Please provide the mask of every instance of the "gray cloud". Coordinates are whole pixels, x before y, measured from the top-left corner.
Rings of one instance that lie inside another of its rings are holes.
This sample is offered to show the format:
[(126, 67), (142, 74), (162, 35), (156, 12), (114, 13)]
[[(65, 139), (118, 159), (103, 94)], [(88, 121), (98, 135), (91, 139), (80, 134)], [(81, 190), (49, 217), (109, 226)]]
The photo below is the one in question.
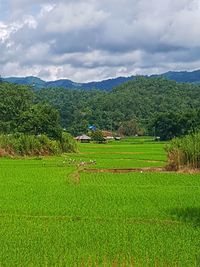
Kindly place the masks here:
[(199, 68), (200, 56), (200, 0), (166, 0), (161, 4), (159, 0), (100, 0), (85, 0), (67, 1), (61, 0), (57, 1), (35, 0), (0, 0), (0, 5), (3, 16), (0, 20), (0, 47), (1, 51), (0, 66), (0, 73), (4, 76), (36, 75), (45, 79), (67, 78), (79, 81), (97, 80), (120, 75), (143, 74), (157, 73), (172, 70), (192, 69)]

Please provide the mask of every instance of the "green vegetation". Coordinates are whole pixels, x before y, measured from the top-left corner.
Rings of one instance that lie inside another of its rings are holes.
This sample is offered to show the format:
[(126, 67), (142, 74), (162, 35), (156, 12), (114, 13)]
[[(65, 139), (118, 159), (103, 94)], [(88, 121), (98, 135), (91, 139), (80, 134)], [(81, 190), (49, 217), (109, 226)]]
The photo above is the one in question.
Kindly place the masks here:
[(154, 128), (154, 133), (155, 135), (160, 137), (162, 141), (163, 140), (169, 140), (175, 137), (183, 136), (189, 133), (194, 132), (199, 129), (200, 129), (200, 110), (193, 110), (181, 113), (166, 112), (168, 113), (160, 113), (153, 122), (152, 125), (153, 130)]
[[(185, 124), (177, 124), (176, 117), (176, 113), (180, 117), (184, 114), (194, 114), (190, 121), (196, 121), (195, 111), (199, 109), (200, 103), (200, 85), (180, 84), (173, 81), (169, 81), (161, 78), (148, 78), (140, 77), (133, 81), (130, 81), (119, 86), (109, 92), (97, 90), (86, 91), (82, 90), (73, 90), (61, 88), (50, 88), (35, 91), (39, 101), (46, 101), (55, 107), (60, 112), (62, 125), (69, 132), (74, 135), (78, 135), (84, 133), (87, 129), (88, 125), (93, 124), (98, 128), (102, 130), (111, 130), (115, 131), (120, 130), (126, 134), (131, 135), (135, 133), (140, 135), (144, 133), (152, 135), (156, 134), (161, 135), (163, 131), (158, 129), (166, 128), (165, 134), (163, 140), (169, 139), (174, 136), (178, 136), (188, 131), (189, 124), (184, 127)], [(168, 121), (161, 120), (162, 123), (155, 122), (157, 118), (161, 114), (167, 118), (169, 110), (173, 114), (170, 120), (177, 125), (176, 132), (172, 131), (172, 135), (167, 135), (168, 127)], [(131, 126), (131, 134), (127, 129), (127, 125)], [(154, 128), (158, 125), (157, 129)]]
[(59, 139), (61, 138), (62, 130), (60, 123), (60, 119), (58, 111), (50, 106), (50, 105), (39, 103), (41, 104), (36, 104), (30, 107), (30, 109), (25, 112), (22, 113), (20, 120), (20, 124), (18, 127), (18, 131), (23, 133), (30, 134), (38, 135), (39, 134), (47, 134), (50, 138)]
[(4, 156), (9, 155), (18, 155), (22, 156), (29, 155), (56, 155), (65, 152), (73, 152), (77, 151), (77, 145), (70, 134), (62, 133), (62, 128), (60, 122), (60, 116), (58, 111), (47, 103), (36, 103), (36, 98), (32, 90), (28, 87), (4, 83), (0, 83), (0, 155)]
[(161, 167), (165, 165), (167, 158), (163, 150), (163, 143), (156, 143), (148, 138), (128, 138), (126, 139), (122, 139), (122, 141), (112, 141), (107, 144), (92, 144), (88, 145), (83, 143), (79, 148), (79, 153), (69, 156), (77, 162), (77, 163), (82, 161), (85, 162), (95, 161), (96, 165), (92, 165), (92, 168), (99, 169), (125, 168), (144, 167)]
[(193, 169), (199, 169), (200, 167), (200, 132), (199, 132), (179, 138), (173, 139), (170, 143), (166, 148), (168, 155), (169, 163), (168, 168), (170, 168), (176, 170), (180, 169), (185, 167)]
[(63, 133), (61, 139), (59, 140), (53, 140), (49, 139), (46, 135), (28, 135), (20, 133), (16, 134), (4, 135), (0, 135), (0, 156), (13, 156), (20, 155), (18, 156), (49, 155), (57, 155), (61, 154), (65, 152), (76, 152), (77, 150), (77, 144), (74, 140), (69, 134), (65, 133)]
[(11, 134), (19, 132), (22, 133), (38, 135), (39, 134), (47, 134), (50, 138), (59, 139), (62, 133), (62, 129), (60, 125), (60, 119), (58, 111), (51, 106), (47, 104), (35, 104), (35, 96), (32, 90), (26, 86), (22, 86), (5, 83), (0, 83), (0, 133), (7, 134)]
[(92, 140), (98, 143), (103, 143), (105, 141), (102, 131), (98, 130), (94, 130), (96, 131), (92, 131), (90, 135), (92, 139)]
[[(0, 266), (124, 266), (144, 266), (174, 266), (189, 267), (198, 266), (200, 254), (199, 250), (200, 244), (199, 204), (200, 198), (200, 176), (196, 174), (158, 173), (148, 173), (140, 171), (131, 173), (112, 173), (90, 172), (85, 169), (101, 169), (161, 166), (165, 165), (166, 157), (163, 143), (155, 142), (147, 138), (131, 138), (120, 141), (114, 141), (107, 144), (79, 144), (79, 154), (66, 154), (61, 157), (46, 157), (42, 158), (17, 160), (4, 158), (0, 159), (0, 234), (1, 238), (0, 247)], [(84, 172), (76, 172), (76, 166), (83, 162), (87, 162)]]
[(10, 133), (16, 131), (17, 128), (20, 124), (20, 118), (22, 113), (29, 109), (34, 100), (34, 96), (33, 93), (24, 86), (19, 86), (6, 83), (0, 83), (0, 131), (4, 133)]
[[(18, 159), (0, 158), (0, 266), (138, 266), (178, 266), (189, 267), (198, 266), (200, 262), (200, 210), (199, 206), (200, 196), (200, 174), (181, 174), (170, 172), (162, 172), (167, 160), (164, 142), (154, 142), (152, 138), (130, 137), (121, 141), (113, 141), (102, 143), (102, 132), (98, 129), (92, 136), (97, 143), (85, 144), (77, 144), (69, 133), (76, 135), (87, 131), (89, 123), (102, 130), (111, 130), (129, 136), (146, 132), (165, 140), (195, 132), (200, 126), (199, 114), (200, 85), (179, 84), (162, 79), (138, 78), (116, 88), (110, 92), (94, 90), (88, 91), (50, 88), (36, 91), (24, 86), (0, 83), (0, 156), (30, 156)], [(200, 156), (200, 133), (173, 140), (167, 147), (171, 168), (177, 169), (186, 165), (191, 168), (199, 168)], [(61, 155), (54, 157), (42, 157), (42, 155)]]
[(41, 134), (45, 134), (54, 139), (59, 139), (62, 131), (61, 126), (74, 136), (86, 133), (89, 125), (95, 125), (97, 129), (117, 132), (125, 136), (140, 135), (146, 134), (160, 136), (162, 140), (168, 140), (174, 137), (185, 135), (200, 127), (200, 113), (199, 109), (200, 101), (200, 85), (180, 84), (160, 78), (148, 78), (140, 77), (136, 79), (123, 84), (110, 91), (92, 90), (88, 91), (77, 89), (53, 88), (49, 88), (38, 90), (33, 90), (24, 86), (5, 83), (0, 83), (0, 132), (7, 133), (17, 133), (15, 132), (30, 133), (36, 135)]

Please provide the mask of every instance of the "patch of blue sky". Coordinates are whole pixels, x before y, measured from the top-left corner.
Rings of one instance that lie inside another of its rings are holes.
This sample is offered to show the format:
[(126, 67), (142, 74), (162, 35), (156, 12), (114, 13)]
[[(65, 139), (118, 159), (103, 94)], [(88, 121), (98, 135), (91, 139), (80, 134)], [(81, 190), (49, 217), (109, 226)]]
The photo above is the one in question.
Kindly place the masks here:
[(6, 1), (0, 0), (0, 21), (5, 21), (9, 16), (9, 12), (10, 14), (9, 9), (9, 3)]

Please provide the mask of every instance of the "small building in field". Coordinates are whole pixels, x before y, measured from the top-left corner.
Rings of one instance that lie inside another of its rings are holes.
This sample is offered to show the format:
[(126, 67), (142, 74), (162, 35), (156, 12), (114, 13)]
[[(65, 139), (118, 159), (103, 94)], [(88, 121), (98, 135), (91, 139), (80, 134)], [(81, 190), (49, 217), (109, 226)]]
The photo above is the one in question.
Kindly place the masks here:
[(112, 132), (108, 131), (102, 131), (103, 136), (105, 139), (106, 140), (114, 140), (114, 137)]
[(80, 136), (77, 136), (75, 139), (80, 142), (83, 143), (89, 143), (91, 141), (91, 137), (88, 136), (84, 134)]

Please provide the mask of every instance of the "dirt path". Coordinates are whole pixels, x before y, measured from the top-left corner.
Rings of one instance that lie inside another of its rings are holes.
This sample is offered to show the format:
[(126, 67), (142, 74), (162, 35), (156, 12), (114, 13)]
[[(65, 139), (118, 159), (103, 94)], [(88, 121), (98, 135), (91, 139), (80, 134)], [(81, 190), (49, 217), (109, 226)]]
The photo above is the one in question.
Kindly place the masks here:
[(144, 168), (121, 168), (105, 169), (95, 169), (87, 168), (89, 169), (84, 169), (84, 172), (99, 173), (123, 173), (138, 172), (142, 173), (143, 172), (168, 172), (164, 169), (166, 168), (158, 167), (146, 167)]
[(166, 168), (164, 167), (144, 167), (142, 168), (120, 168), (102, 169), (94, 169), (88, 168), (83, 170), (83, 172), (94, 173), (130, 173), (134, 172), (145, 173), (170, 173), (170, 172), (182, 174), (200, 174), (200, 170), (198, 169), (192, 169), (184, 168), (177, 171), (166, 170)]

